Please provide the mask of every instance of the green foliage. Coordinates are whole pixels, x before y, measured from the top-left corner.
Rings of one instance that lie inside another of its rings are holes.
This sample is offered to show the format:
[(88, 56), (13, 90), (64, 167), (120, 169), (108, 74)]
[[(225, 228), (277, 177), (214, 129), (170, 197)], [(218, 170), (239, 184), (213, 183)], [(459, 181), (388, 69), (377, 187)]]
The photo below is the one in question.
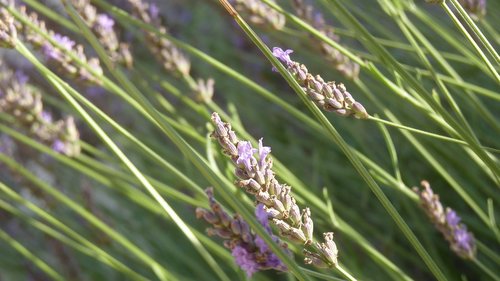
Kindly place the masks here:
[[(91, 0), (97, 12), (112, 16), (119, 41), (127, 36), (134, 66), (127, 69), (110, 55), (110, 47), (90, 15), (82, 15), (78, 1), (63, 0), (53, 7), (33, 0), (23, 0), (29, 9), (37, 12), (47, 25), (35, 21), (18, 6), (1, 5), (5, 10), (0, 23), (1, 38), (15, 47), (4, 55), (31, 64), (29, 85), (42, 94), (43, 107), (59, 116), (74, 115), (80, 135), (81, 155), (65, 155), (35, 137), (34, 128), (24, 129), (13, 114), (3, 113), (0, 93), (0, 280), (195, 280), (235, 280), (247, 278), (221, 240), (206, 234), (207, 223), (195, 217), (195, 208), (209, 208), (203, 189), (213, 185), (218, 201), (231, 213), (238, 213), (288, 267), (288, 272), (260, 271), (250, 279), (254, 280), (500, 280), (500, 230), (497, 224), (500, 180), (499, 104), (500, 60), (497, 53), (499, 4), (491, 0), (486, 15), (466, 13), (458, 0), (436, 3), (406, 0), (352, 1), (327, 0), (311, 1), (316, 13), (321, 11), (326, 23), (313, 22), (294, 8), (300, 1), (257, 1), (273, 13), (252, 14), (236, 1), (160, 1), (158, 5), (164, 22), (149, 20), (123, 1)], [(288, 241), (294, 256), (286, 255), (254, 217), (255, 200), (235, 184), (234, 165), (222, 152), (218, 142), (209, 137), (215, 128), (209, 119), (214, 111), (230, 124), (240, 139), (256, 145), (261, 137), (272, 148), (273, 168), (279, 181), (290, 185), (298, 206), (311, 209), (316, 241), (322, 242), (323, 233), (332, 232), (339, 252), (339, 266), (323, 269), (304, 264), (303, 245)], [(477, 255), (470, 260), (458, 257), (421, 208), (419, 196), (411, 189), (426, 179), (443, 204), (454, 209), (476, 239)], [(274, 46), (293, 49), (292, 59), (305, 65), (310, 73), (343, 85), (370, 115), (364, 120), (320, 110), (322, 97), (312, 98), (314, 89), (271, 53)], [(33, 36), (59, 50), (68, 63), (63, 70), (46, 58), (47, 46), (33, 44)], [(60, 43), (50, 30), (66, 35), (85, 47), (86, 58)], [(283, 28), (264, 23), (269, 14), (287, 19)], [(359, 74), (346, 75), (346, 61), (359, 66)], [(190, 67), (165, 66), (186, 59)], [(17, 36), (9, 28), (9, 17), (16, 21)], [(99, 60), (103, 73), (91, 62), (91, 53)], [(83, 71), (92, 79), (77, 80)], [(69, 74), (70, 65), (79, 71)], [(98, 87), (102, 94), (91, 94)]]

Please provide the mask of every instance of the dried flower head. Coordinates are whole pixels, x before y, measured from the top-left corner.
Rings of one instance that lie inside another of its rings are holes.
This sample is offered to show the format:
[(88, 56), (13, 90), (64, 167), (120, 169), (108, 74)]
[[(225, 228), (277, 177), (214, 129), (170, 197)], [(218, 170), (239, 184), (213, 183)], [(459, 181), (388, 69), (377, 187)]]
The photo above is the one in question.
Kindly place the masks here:
[[(145, 31), (146, 35), (147, 46), (156, 57), (162, 64), (165, 70), (175, 75), (183, 77), (187, 81), (196, 102), (207, 102), (212, 99), (214, 92), (214, 86), (215, 82), (212, 78), (206, 79), (194, 79), (190, 73), (191, 63), (188, 57), (169, 40), (159, 36), (154, 33), (149, 31)], [(132, 6), (134, 14), (142, 21), (153, 26), (159, 33), (168, 34), (168, 29), (163, 25), (158, 6), (153, 3), (148, 3), (141, 0), (127, 0)]]
[(290, 59), (290, 55), (293, 51), (289, 49), (288, 50), (284, 50), (278, 47), (273, 47), (273, 55), (281, 61), (287, 68), (288, 72), (289, 72), (317, 106), (327, 111), (332, 112), (332, 111), (342, 116), (353, 116), (358, 119), (365, 119), (369, 116), (365, 109), (360, 103), (355, 101), (351, 94), (346, 89), (342, 83), (337, 84), (333, 81), (325, 82), (322, 77), (318, 75), (314, 76), (308, 72), (306, 66)]
[(474, 237), (472, 233), (467, 231), (467, 228), (464, 224), (460, 223), (461, 218), (457, 215), (455, 211), (450, 208), (444, 209), (440, 201), (439, 196), (433, 192), (428, 182), (424, 180), (420, 183), (424, 189), (420, 190), (416, 187), (413, 188), (420, 198), (420, 202), (427, 215), (435, 226), (444, 236), (449, 243), (452, 250), (459, 256), (465, 259), (475, 259), (476, 249)]
[(230, 0), (229, 2), (233, 5), (236, 10), (243, 15), (248, 17), (250, 22), (265, 27), (271, 27), (274, 29), (278, 30), (282, 29), (285, 25), (286, 21), (284, 15), (276, 11), (270, 7), (266, 4), (259, 0)]
[[(341, 54), (339, 51), (318, 38), (311, 36), (313, 46), (316, 46), (326, 59), (330, 63), (344, 76), (349, 79), (353, 80), (358, 77), (360, 68), (358, 64), (352, 61), (347, 57)], [(294, 0), (293, 5), (299, 17), (303, 19), (317, 30), (329, 38), (334, 41), (339, 42), (339, 37), (334, 32), (334, 27), (327, 25), (321, 13), (314, 10), (313, 6), (306, 4), (304, 0)]]
[[(162, 64), (167, 71), (184, 76), (189, 75), (190, 69), (190, 61), (172, 42), (164, 38), (161, 38), (152, 32), (147, 31), (146, 34), (147, 44), (149, 48)], [(162, 23), (159, 13), (159, 9), (155, 4), (151, 4), (141, 0), (128, 0), (132, 7), (134, 14), (142, 21), (153, 26), (159, 33), (167, 34), (168, 30)]]
[(83, 46), (75, 43), (72, 39), (57, 33), (47, 28), (45, 22), (39, 19), (37, 14), (33, 12), (28, 13), (25, 6), (20, 6), (18, 9), (22, 15), (30, 22), (41, 30), (41, 32), (48, 34), (57, 44), (53, 44), (47, 40), (37, 31), (26, 25), (18, 23), (16, 27), (19, 33), (23, 35), (26, 40), (36, 49), (41, 49), (48, 63), (53, 64), (63, 73), (78, 81), (95, 84), (101, 84), (100, 79), (96, 77), (85, 68), (77, 63), (68, 53), (71, 53), (84, 63), (89, 65), (97, 75), (102, 75), (103, 71), (97, 58), (89, 58), (85, 55)]
[[(213, 226), (206, 231), (210, 235), (215, 235), (224, 239), (224, 246), (230, 250), (236, 262), (247, 274), (250, 278), (255, 272), (265, 270), (273, 269), (281, 271), (287, 271), (286, 267), (282, 262), (269, 248), (261, 237), (252, 232), (248, 224), (237, 214), (231, 217), (214, 198), (213, 188), (209, 188), (205, 190), (208, 197), (210, 205), (210, 210), (199, 208), (196, 209), (196, 214), (198, 218), (202, 218)], [(274, 241), (284, 249), (288, 254), (292, 254), (288, 249), (287, 244), (279, 240), (277, 236), (273, 235), (268, 221), (267, 214), (262, 204), (258, 204), (256, 208), (255, 213), (258, 220), (263, 226)]]
[(478, 20), (482, 18), (486, 15), (486, 0), (458, 0), (458, 1), (469, 14), (473, 19)]
[(0, 61), (0, 111), (9, 115), (14, 119), (17, 126), (33, 136), (40, 141), (50, 146), (56, 151), (64, 154), (68, 156), (76, 156), (80, 153), (79, 134), (72, 117), (68, 117), (63, 120), (54, 121), (51, 114), (47, 111), (43, 109), (43, 105), (40, 93), (32, 86), (27, 84), (27, 77), (18, 71), (14, 72), (9, 69)]
[(112, 61), (123, 65), (128, 68), (131, 68), (133, 64), (133, 59), (129, 49), (129, 45), (119, 41), (118, 33), (115, 29), (115, 22), (109, 15), (102, 13), (98, 13), (96, 8), (91, 4), (89, 0), (72, 0), (73, 5), (86, 23), (95, 33), (103, 47), (105, 48)]
[(5, 8), (0, 8), (0, 47), (7, 48), (14, 48), (16, 43), (17, 37), (17, 31), (15, 26), (13, 17), (11, 16)]
[[(316, 248), (314, 251), (315, 257), (319, 260), (323, 261), (323, 267), (337, 266), (336, 247), (334, 252), (332, 247), (333, 240), (324, 242), (332, 249), (325, 255), (323, 244), (313, 243), (313, 222), (309, 208), (301, 210), (297, 204), (295, 199), (291, 193), (291, 187), (285, 184), (279, 183), (272, 168), (273, 162), (270, 156), (271, 148), (263, 145), (262, 139), (259, 140), (258, 148), (253, 148), (249, 141), (243, 141), (238, 139), (230, 124), (222, 122), (218, 114), (214, 112), (211, 117), (215, 129), (211, 136), (218, 140), (224, 154), (228, 155), (236, 167), (235, 174), (238, 178), (236, 184), (241, 187), (248, 193), (254, 195), (258, 204), (262, 204), (263, 208), (266, 212), (270, 221), (280, 230), (280, 235), (308, 247), (312, 246)], [(306, 253), (305, 263), (311, 263), (312, 258)]]

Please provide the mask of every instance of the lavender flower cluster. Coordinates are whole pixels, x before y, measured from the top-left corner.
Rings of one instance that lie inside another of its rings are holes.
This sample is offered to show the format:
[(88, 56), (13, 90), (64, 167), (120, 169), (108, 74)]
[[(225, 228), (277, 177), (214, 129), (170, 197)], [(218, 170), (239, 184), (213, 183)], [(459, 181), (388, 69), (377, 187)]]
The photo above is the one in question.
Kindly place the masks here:
[(451, 249), (459, 256), (465, 259), (474, 259), (476, 254), (475, 240), (472, 233), (467, 231), (467, 228), (464, 224), (460, 223), (461, 219), (456, 213), (455, 211), (448, 207), (444, 209), (440, 201), (439, 196), (433, 192), (428, 182), (424, 180), (420, 183), (424, 189), (420, 190), (416, 187), (413, 188), (420, 198), (420, 202), (422, 207), (435, 226), (443, 235), (450, 244)]
[[(336, 49), (315, 37), (312, 37), (312, 44), (318, 47), (320, 52), (323, 54), (327, 61), (333, 65), (343, 76), (352, 80), (356, 79), (358, 77), (360, 68), (358, 64), (349, 60), (349, 58), (343, 55)], [(317, 30), (334, 41), (339, 42), (339, 37), (334, 32), (334, 28), (326, 24), (322, 14), (319, 12), (315, 12), (313, 7), (311, 5), (307, 5), (304, 0), (294, 0), (293, 5), (299, 17), (307, 22)]]
[(332, 111), (342, 116), (353, 116), (358, 119), (367, 119), (369, 116), (366, 110), (360, 103), (355, 101), (351, 94), (346, 89), (342, 83), (337, 84), (333, 81), (325, 82), (322, 77), (318, 75), (314, 76), (308, 72), (308, 70), (304, 64), (301, 64), (290, 59), (290, 54), (294, 51), (289, 49), (285, 51), (278, 47), (273, 47), (273, 55), (281, 61), (286, 66), (288, 71), (309, 96), (316, 105), (326, 111), (332, 112)]
[(230, 2), (238, 12), (248, 17), (250, 22), (263, 27), (271, 27), (277, 30), (281, 30), (285, 25), (286, 21), (285, 16), (278, 12), (274, 10), (266, 4), (259, 0), (230, 0)]
[(14, 48), (16, 43), (17, 37), (17, 31), (15, 26), (13, 17), (11, 16), (5, 8), (0, 8), (0, 47), (7, 48)]
[(115, 22), (109, 15), (102, 13), (98, 13), (95, 6), (91, 5), (90, 0), (72, 0), (73, 5), (86, 23), (96, 34), (100, 42), (109, 55), (112, 61), (123, 65), (128, 68), (131, 68), (133, 64), (133, 59), (128, 44), (119, 41), (119, 37), (114, 27)]
[(211, 118), (216, 130), (210, 135), (216, 139), (222, 147), (223, 153), (229, 156), (236, 167), (235, 174), (238, 178), (237, 184), (247, 192), (255, 196), (256, 201), (261, 204), (268, 215), (269, 219), (280, 231), (280, 235), (305, 246), (314, 245), (315, 251), (305, 250), (305, 262), (320, 267), (326, 267), (337, 266), (337, 248), (332, 238), (333, 233), (325, 233), (325, 243), (313, 243), (313, 221), (308, 207), (301, 211), (291, 193), (291, 187), (278, 182), (272, 169), (273, 164), (272, 159), (268, 156), (271, 151), (270, 147), (264, 146), (261, 138), (258, 148), (253, 148), (249, 141), (240, 141), (232, 129), (230, 124), (222, 122), (218, 114), (213, 112)]
[[(170, 41), (162, 37), (157, 36), (154, 32), (146, 31), (146, 38), (148, 47), (151, 51), (163, 65), (164, 69), (176, 75), (179, 75), (187, 80), (194, 94), (196, 101), (203, 102), (211, 101), (214, 93), (214, 80), (210, 78), (205, 80), (203, 79), (197, 79), (195, 83), (190, 73), (191, 64), (189, 58)], [(128, 0), (132, 7), (134, 14), (145, 23), (154, 27), (159, 33), (166, 34), (168, 33), (168, 29), (162, 24), (159, 8), (153, 3), (148, 3), (141, 0)]]
[[(252, 232), (248, 224), (237, 214), (232, 217), (228, 214), (214, 198), (213, 188), (208, 188), (205, 191), (209, 200), (210, 210), (199, 208), (195, 209), (197, 218), (202, 218), (213, 226), (207, 229), (208, 236), (218, 236), (224, 239), (224, 246), (231, 250), (233, 256), (238, 266), (246, 272), (249, 278), (257, 271), (273, 269), (281, 271), (287, 271), (287, 267), (282, 262), (269, 248), (262, 238)], [(279, 240), (277, 236), (273, 235), (268, 220), (268, 215), (263, 205), (260, 204), (256, 206), (255, 214), (258, 220), (277, 244), (281, 246), (290, 255), (287, 244)]]
[(17, 10), (29, 21), (34, 25), (41, 29), (45, 33), (49, 34), (60, 46), (53, 44), (48, 41), (39, 33), (28, 26), (17, 22), (18, 33), (23, 35), (26, 41), (32, 44), (36, 49), (40, 49), (43, 53), (48, 63), (54, 64), (63, 73), (78, 81), (95, 84), (99, 84), (101, 80), (88, 71), (83, 67), (78, 65), (68, 53), (72, 52), (82, 61), (87, 64), (100, 76), (103, 71), (97, 58), (89, 58), (85, 55), (83, 46), (74, 42), (70, 38), (57, 33), (47, 28), (45, 22), (39, 19), (37, 14), (33, 12), (28, 13), (25, 6), (20, 6)]
[(21, 71), (14, 72), (10, 70), (0, 61), (0, 112), (5, 113), (14, 118), (15, 122), (20, 128), (24, 129), (40, 141), (50, 146), (57, 152), (70, 156), (76, 156), (80, 153), (79, 136), (73, 117), (70, 116), (62, 120), (54, 121), (50, 112), (43, 109), (43, 105), (40, 93), (33, 87), (27, 84), (28, 78)]

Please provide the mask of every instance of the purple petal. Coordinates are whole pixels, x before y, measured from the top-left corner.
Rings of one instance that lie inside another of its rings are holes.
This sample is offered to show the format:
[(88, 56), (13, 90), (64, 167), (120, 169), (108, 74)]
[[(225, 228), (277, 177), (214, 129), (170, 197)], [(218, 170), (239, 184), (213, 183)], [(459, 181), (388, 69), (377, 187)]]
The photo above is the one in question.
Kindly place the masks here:
[(288, 65), (292, 62), (290, 58), (289, 54), (293, 53), (293, 50), (290, 49), (284, 50), (278, 47), (274, 47), (272, 52), (274, 56), (280, 60), (285, 64)]
[(264, 163), (265, 163), (265, 159), (270, 152), (271, 152), (271, 149), (272, 148), (263, 146), (263, 139), (262, 137), (259, 141), (258, 153), (259, 155), (259, 166), (262, 167), (263, 167)]
[(236, 162), (237, 165), (244, 165), (247, 171), (251, 171), (252, 163), (252, 159), (254, 159), (253, 154), (258, 150), (253, 148), (250, 142), (246, 141), (240, 141), (237, 146), (238, 152), (238, 158)]
[(255, 259), (255, 256), (239, 245), (236, 245), (232, 250), (232, 255), (234, 258), (239, 267), (245, 271), (246, 271), (248, 277), (251, 277), (254, 273), (258, 271), (259, 267), (259, 266)]
[(456, 213), (454, 210), (448, 209), (446, 215), (446, 220), (448, 225), (453, 228), (457, 227), (461, 219)]
[(112, 30), (113, 27), (115, 22), (114, 21), (111, 17), (105, 14), (99, 14), (97, 17), (96, 21), (99, 27), (107, 31)]
[(57, 152), (60, 153), (64, 153), (65, 151), (65, 146), (64, 142), (60, 141), (62, 140), (57, 139), (57, 141), (56, 139), (52, 145), (52, 149)]

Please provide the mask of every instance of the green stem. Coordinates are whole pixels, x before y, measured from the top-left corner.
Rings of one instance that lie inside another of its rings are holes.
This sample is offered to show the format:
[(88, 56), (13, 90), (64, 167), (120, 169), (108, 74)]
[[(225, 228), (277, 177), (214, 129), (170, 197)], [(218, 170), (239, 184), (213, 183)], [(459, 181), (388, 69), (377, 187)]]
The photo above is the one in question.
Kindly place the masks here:
[(459, 20), (447, 5), (445, 1), (441, 2), (441, 6), (446, 12), (452, 20), (456, 26), (463, 34), (469, 42), (485, 64), (490, 71), (494, 78), (495, 78), (496, 82), (500, 84), (500, 76), (494, 67), (481, 49)]
[[(62, 281), (66, 279), (58, 273), (49, 265), (35, 255), (20, 243), (5, 232), (0, 228), (0, 238), (3, 240), (23, 256), (35, 265), (54, 280)], [(0, 185), (4, 185), (1, 181)]]
[(469, 27), (474, 33), (480, 41), (485, 47), (493, 58), (495, 59), (496, 63), (500, 65), (500, 57), (494, 48), (487, 39), (472, 19), (462, 6), (457, 0), (449, 0), (452, 4), (457, 10), (461, 16), (465, 21)]
[[(261, 51), (272, 64), (283, 76), (288, 83), (294, 90), (304, 103), (313, 113), (330, 135), (333, 140), (340, 148), (344, 153), (363, 179), (368, 185), (377, 198), (418, 253), (435, 276), (440, 280), (447, 280), (445, 277), (416, 237), (392, 204), (368, 172), (355, 153), (349, 147), (343, 138), (315, 105), (309, 101), (307, 95), (300, 86), (279, 61), (275, 58), (271, 52), (258, 36), (236, 12), (226, 0), (220, 0), (221, 3), (247, 35)], [(264, 0), (271, 7), (271, 4)], [(280, 11), (282, 9), (275, 9)]]
[[(369, 116), (368, 119), (373, 121), (379, 123), (398, 128), (402, 130), (404, 130), (428, 136), (434, 138), (454, 143), (463, 144), (461, 145), (470, 146), (467, 142), (453, 138), (421, 130), (410, 127), (392, 122), (387, 120), (378, 118), (373, 116)], [(497, 153), (500, 153), (500, 149), (493, 148), (481, 146), (483, 149)]]

